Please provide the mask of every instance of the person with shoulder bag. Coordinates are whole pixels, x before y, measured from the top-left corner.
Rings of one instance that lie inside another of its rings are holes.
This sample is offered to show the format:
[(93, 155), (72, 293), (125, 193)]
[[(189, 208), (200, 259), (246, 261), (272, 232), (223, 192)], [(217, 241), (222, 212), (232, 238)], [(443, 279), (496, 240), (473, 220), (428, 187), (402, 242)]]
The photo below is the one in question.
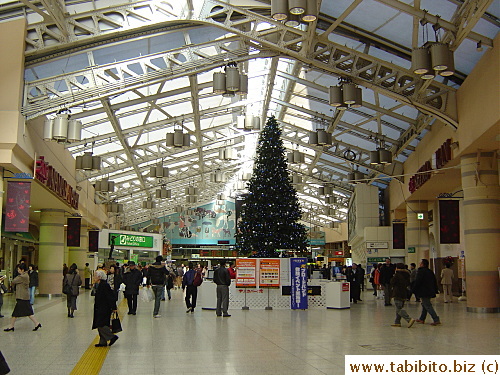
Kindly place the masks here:
[(67, 297), (68, 318), (74, 318), (74, 312), (77, 308), (76, 301), (79, 294), (79, 288), (82, 284), (82, 280), (78, 272), (77, 266), (74, 262), (70, 267), (68, 273), (65, 275), (63, 283), (64, 287), (63, 288), (64, 295), (65, 293)]
[(196, 306), (197, 296), (197, 287), (194, 283), (195, 275), (196, 277), (196, 272), (193, 268), (194, 266), (192, 262), (189, 262), (188, 267), (188, 271), (184, 275), (182, 281), (182, 290), (186, 289), (186, 293), (185, 300), (187, 309), (186, 313), (193, 313)]
[(1, 314), (1, 310), (3, 305), (3, 294), (7, 293), (7, 288), (4, 283), (3, 283), (6, 277), (7, 276), (0, 276), (0, 318), (2, 318), (5, 316)]

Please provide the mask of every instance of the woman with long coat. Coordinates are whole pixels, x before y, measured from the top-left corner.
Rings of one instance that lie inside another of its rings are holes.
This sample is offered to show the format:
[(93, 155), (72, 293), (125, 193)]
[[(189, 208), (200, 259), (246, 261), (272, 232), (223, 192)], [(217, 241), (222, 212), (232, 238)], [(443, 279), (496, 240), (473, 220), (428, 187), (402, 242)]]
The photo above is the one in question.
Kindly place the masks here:
[(32, 307), (30, 303), (29, 286), (29, 276), (27, 272), (27, 267), (25, 263), (20, 263), (17, 267), (18, 276), (17, 276), (12, 280), (11, 284), (15, 286), (16, 303), (12, 316), (10, 326), (3, 330), (7, 332), (10, 331), (14, 331), (14, 325), (17, 318), (20, 317), (28, 316), (31, 321), (36, 325), (33, 331), (36, 331), (43, 326), (36, 320)]
[(70, 267), (68, 273), (64, 276), (63, 285), (69, 285), (72, 290), (72, 294), (67, 296), (67, 300), (68, 318), (74, 318), (74, 312), (77, 308), (76, 301), (79, 294), (79, 289), (82, 284), (82, 280), (79, 274), (78, 275), (78, 270), (77, 266), (74, 262)]
[(97, 270), (95, 273), (97, 288), (95, 295), (94, 313), (92, 329), (97, 329), (100, 337), (99, 343), (94, 345), (97, 347), (106, 347), (109, 340), (109, 346), (113, 345), (119, 337), (112, 333), (110, 327), (111, 314), (117, 310), (115, 295), (107, 281), (107, 274), (102, 270)]

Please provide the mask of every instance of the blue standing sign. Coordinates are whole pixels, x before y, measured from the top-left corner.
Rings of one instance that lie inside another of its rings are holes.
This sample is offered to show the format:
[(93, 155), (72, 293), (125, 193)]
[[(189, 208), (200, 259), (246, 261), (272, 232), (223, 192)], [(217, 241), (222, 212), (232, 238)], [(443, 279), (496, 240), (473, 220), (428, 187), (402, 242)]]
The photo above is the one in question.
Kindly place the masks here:
[(291, 309), (308, 309), (308, 299), (307, 276), (307, 258), (290, 258), (291, 286)]

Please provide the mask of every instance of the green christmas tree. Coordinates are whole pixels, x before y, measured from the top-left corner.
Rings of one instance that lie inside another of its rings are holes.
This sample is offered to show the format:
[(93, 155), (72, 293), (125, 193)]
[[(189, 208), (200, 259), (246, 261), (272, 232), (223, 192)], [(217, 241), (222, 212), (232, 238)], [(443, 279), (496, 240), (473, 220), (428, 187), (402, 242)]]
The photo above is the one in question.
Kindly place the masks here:
[(269, 118), (260, 135), (252, 177), (249, 182), (248, 188), (249, 192), (243, 201), (236, 239), (236, 245), (240, 255), (262, 257), (278, 257), (278, 249), (293, 249), (299, 252), (304, 252), (307, 248), (307, 238), (305, 226), (298, 222), (301, 218), (302, 214), (299, 204), (296, 191), (291, 183), (285, 158), (285, 151), (281, 137), (281, 131), (274, 116)]

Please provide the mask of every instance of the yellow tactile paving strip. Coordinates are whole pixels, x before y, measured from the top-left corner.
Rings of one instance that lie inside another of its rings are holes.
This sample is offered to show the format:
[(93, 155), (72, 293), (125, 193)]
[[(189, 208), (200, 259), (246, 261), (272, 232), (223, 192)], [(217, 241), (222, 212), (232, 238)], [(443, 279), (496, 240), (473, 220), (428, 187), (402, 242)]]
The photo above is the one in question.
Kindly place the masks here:
[[(73, 369), (70, 375), (99, 375), (100, 371), (108, 353), (110, 349), (109, 347), (100, 347), (98, 348), (94, 346), (99, 342), (99, 336), (97, 335), (80, 359)], [(118, 307), (119, 315), (121, 321), (123, 319), (122, 314), (122, 310), (126, 304), (126, 299), (124, 298)]]

